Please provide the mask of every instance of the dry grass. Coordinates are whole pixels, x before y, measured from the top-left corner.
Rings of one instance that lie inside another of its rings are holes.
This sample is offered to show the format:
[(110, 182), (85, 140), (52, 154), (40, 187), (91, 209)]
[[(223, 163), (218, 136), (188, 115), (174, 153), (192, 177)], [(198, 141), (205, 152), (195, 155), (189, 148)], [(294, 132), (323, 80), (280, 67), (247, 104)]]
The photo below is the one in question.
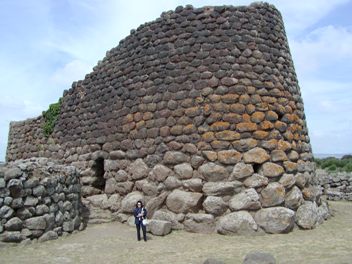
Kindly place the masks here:
[(182, 231), (175, 232), (165, 237), (150, 236), (149, 242), (137, 242), (135, 236), (135, 229), (118, 223), (113, 223), (89, 226), (85, 231), (66, 237), (44, 243), (38, 243), (25, 246), (7, 246), (0, 248), (0, 263), (96, 263), (100, 264), (117, 263), (202, 263), (206, 258), (211, 257), (222, 260), (226, 263), (241, 263), (248, 252), (255, 250), (268, 252), (274, 255), (278, 263), (340, 263), (352, 263), (352, 202), (330, 202), (331, 206), (335, 212), (335, 216), (316, 229), (307, 231), (296, 230), (290, 234), (280, 235), (267, 235), (254, 237), (234, 236), (225, 236), (214, 234), (195, 234)]

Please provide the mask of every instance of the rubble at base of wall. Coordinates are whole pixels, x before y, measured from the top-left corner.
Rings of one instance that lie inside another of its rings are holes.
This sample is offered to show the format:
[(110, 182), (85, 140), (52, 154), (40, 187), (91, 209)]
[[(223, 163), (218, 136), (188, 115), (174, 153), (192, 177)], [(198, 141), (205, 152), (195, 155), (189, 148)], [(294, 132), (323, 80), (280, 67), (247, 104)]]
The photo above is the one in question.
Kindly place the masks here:
[(81, 216), (81, 199), (79, 178), (79, 174), (74, 166), (60, 165), (45, 158), (36, 158), (38, 159), (22, 160), (0, 165), (0, 241), (5, 242), (26, 242), (36, 239), (41, 242), (58, 238), (59, 236), (70, 233), (83, 227)]

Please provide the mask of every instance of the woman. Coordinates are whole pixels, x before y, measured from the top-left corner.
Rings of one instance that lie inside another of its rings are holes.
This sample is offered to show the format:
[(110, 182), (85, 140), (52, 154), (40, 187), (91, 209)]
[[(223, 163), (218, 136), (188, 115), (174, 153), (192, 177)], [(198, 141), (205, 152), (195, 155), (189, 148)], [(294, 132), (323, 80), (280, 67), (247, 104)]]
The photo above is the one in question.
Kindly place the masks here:
[(146, 234), (146, 227), (147, 226), (143, 225), (143, 219), (145, 219), (147, 215), (147, 211), (144, 207), (142, 202), (140, 201), (139, 200), (136, 204), (136, 208), (134, 209), (134, 213), (135, 221), (137, 232), (137, 238), (139, 242), (141, 240), (140, 231), (141, 226), (142, 228), (144, 241), (147, 241)]

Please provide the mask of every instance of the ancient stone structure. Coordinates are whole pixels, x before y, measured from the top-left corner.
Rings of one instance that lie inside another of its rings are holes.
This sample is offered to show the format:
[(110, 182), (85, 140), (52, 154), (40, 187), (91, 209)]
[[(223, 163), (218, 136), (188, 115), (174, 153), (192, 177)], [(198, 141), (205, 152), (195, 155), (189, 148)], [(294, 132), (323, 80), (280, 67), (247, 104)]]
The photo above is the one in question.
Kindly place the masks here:
[(70, 233), (75, 230), (80, 228), (82, 222), (81, 215), (82, 208), (78, 170), (72, 166), (58, 165), (43, 158), (24, 161), (19, 161), (9, 164), (0, 167), (0, 241), (9, 242), (20, 242), (37, 238), (41, 241), (55, 239), (65, 233)]
[(43, 117), (11, 123), (7, 153), (7, 161), (41, 156), (57, 159), (81, 169), (82, 194), (86, 204), (98, 212), (95, 216), (104, 215), (104, 220), (115, 219), (126, 222), (138, 198), (146, 202), (150, 217), (171, 222), (173, 229), (184, 229), (195, 232), (218, 232), (222, 234), (243, 234), (260, 232), (283, 233), (291, 231), (295, 223), (303, 228), (312, 228), (328, 216), (327, 205), (321, 202), (319, 190), (310, 184), (315, 172), (305, 118), (303, 104), (280, 13), (272, 5), (261, 3), (239, 7), (227, 6), (196, 8), (188, 6), (164, 13), (155, 21), (142, 25), (107, 53), (105, 57), (84, 80), (73, 83), (72, 88), (63, 93), (61, 110), (53, 134), (47, 139), (42, 132)]
[(326, 171), (321, 169), (317, 169), (316, 174), (315, 180), (316, 184), (322, 187), (323, 192), (327, 197), (328, 200), (343, 200), (352, 201), (352, 173), (344, 172), (340, 172), (330, 173)]

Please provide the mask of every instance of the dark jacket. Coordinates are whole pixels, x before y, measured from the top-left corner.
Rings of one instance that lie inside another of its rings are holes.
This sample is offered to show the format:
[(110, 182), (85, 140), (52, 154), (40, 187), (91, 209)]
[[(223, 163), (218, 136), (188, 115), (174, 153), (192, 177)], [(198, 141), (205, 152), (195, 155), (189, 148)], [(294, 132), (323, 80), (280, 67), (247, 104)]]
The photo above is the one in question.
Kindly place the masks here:
[[(147, 216), (147, 211), (144, 207), (142, 208), (135, 208), (134, 211), (135, 223), (136, 225), (141, 224), (142, 224), (142, 220), (146, 218)], [(137, 217), (137, 215), (141, 213), (142, 209), (143, 211), (143, 217)]]

